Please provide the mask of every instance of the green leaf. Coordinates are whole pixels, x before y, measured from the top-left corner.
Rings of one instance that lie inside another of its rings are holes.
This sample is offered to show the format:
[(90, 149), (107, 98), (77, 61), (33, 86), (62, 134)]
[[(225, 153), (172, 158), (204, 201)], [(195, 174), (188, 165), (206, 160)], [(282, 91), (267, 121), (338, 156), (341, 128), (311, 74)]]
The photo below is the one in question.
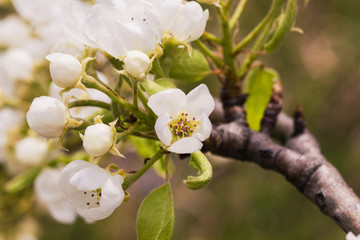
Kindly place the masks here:
[(140, 82), (142, 86), (143, 87), (144, 87), (146, 92), (150, 95), (152, 95), (158, 92), (166, 90), (172, 88), (176, 88), (176, 86), (167, 78), (159, 78), (154, 81), (148, 80), (147, 79), (143, 80)]
[(158, 188), (153, 190), (144, 200), (140, 206), (137, 217), (136, 229), (137, 231), (137, 240), (170, 240), (173, 231), (174, 221), (174, 215), (173, 202), (170, 184), (166, 183)]
[(211, 180), (213, 171), (212, 172), (212, 167), (210, 163), (204, 154), (201, 151), (197, 151), (193, 153), (192, 152), (189, 164), (194, 170), (198, 171), (198, 176), (188, 176), (187, 180), (183, 181), (185, 185), (189, 188), (194, 190), (199, 189), (203, 187), (208, 184), (209, 181)]
[(247, 92), (249, 95), (247, 99), (245, 104), (247, 121), (251, 129), (258, 131), (260, 130), (261, 121), (263, 117), (266, 107), (271, 97), (272, 91), (273, 82), (279, 79), (278, 74), (273, 70), (269, 69), (265, 69), (262, 67), (256, 67), (250, 71), (247, 77)]
[(33, 183), (35, 179), (41, 171), (42, 168), (40, 167), (35, 167), (33, 168), (28, 170), (20, 175), (17, 176), (5, 184), (5, 191), (10, 192), (8, 193), (13, 193), (21, 191), (32, 184), (34, 184)]
[(193, 49), (191, 56), (186, 48), (177, 48), (174, 55), (173, 54), (173, 59), (169, 74), (170, 78), (183, 81), (190, 82), (196, 82), (201, 80), (205, 77), (211, 73), (210, 68), (206, 59), (202, 53), (198, 49)]
[(295, 20), (296, 15), (297, 1), (298, 0), (288, 0), (287, 6), (285, 12), (286, 13), (282, 12), (279, 17), (277, 24), (277, 28), (269, 41), (264, 44), (264, 49), (268, 52), (270, 52), (277, 48), (283, 41), (284, 40), (286, 35), (290, 30)]

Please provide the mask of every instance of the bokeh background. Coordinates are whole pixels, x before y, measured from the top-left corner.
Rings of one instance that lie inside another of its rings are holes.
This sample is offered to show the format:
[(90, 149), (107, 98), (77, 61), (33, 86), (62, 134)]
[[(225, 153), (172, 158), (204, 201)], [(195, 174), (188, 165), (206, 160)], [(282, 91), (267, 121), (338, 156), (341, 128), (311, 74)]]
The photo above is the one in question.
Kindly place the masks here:
[[(329, 161), (339, 169), (345, 179), (358, 195), (360, 192), (360, 4), (359, 0), (311, 0), (306, 8), (301, 1), (298, 11), (296, 26), (304, 30), (304, 34), (293, 32), (289, 34), (281, 47), (271, 54), (260, 58), (267, 66), (275, 69), (279, 72), (284, 90), (284, 110), (291, 114), (298, 102), (303, 106), (308, 127), (318, 139), (325, 155)], [(208, 186), (198, 191), (188, 190), (181, 181), (194, 172), (188, 167), (188, 159), (174, 161), (175, 170), (172, 182), (176, 217), (173, 240), (220, 240), (224, 239), (255, 240), (271, 239), (282, 240), (306, 240), (319, 239), (332, 240), (345, 239), (345, 233), (328, 217), (322, 214), (318, 208), (304, 197), (278, 173), (262, 169), (258, 165), (211, 156), (211, 160), (214, 164), (214, 177)], [(162, 184), (163, 180), (153, 172), (148, 172), (145, 177), (133, 185), (129, 190), (131, 197), (130, 201), (121, 205), (110, 218), (89, 225), (79, 218), (76, 224), (70, 226), (58, 224), (45, 213), (38, 213), (39, 206), (35, 204), (33, 216), (38, 217), (40, 240), (85, 239), (110, 239), (127, 240), (136, 239), (135, 229), (137, 209), (144, 198), (153, 188)], [(271, 1), (265, 0), (249, 1), (239, 24), (239, 38), (249, 32), (266, 13)], [(132, 155), (118, 162), (130, 169), (138, 169), (142, 163), (136, 156), (130, 146), (125, 146)], [(213, 14), (208, 26), (210, 30), (218, 25)]]

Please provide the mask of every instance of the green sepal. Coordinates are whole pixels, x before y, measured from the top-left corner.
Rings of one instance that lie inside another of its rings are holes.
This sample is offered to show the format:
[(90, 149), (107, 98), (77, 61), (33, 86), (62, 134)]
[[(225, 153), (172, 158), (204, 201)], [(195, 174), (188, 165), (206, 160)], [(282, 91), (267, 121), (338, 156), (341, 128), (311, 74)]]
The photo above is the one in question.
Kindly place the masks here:
[(183, 181), (185, 185), (189, 188), (194, 190), (199, 189), (203, 187), (208, 184), (212, 177), (212, 167), (206, 156), (200, 151), (197, 151), (193, 153), (192, 152), (189, 164), (192, 168), (198, 172), (198, 176), (188, 176), (187, 180)]
[(285, 12), (282, 12), (279, 17), (277, 23), (276, 21), (277, 27), (276, 29), (269, 41), (264, 44), (264, 49), (268, 52), (270, 52), (277, 48), (283, 41), (284, 40), (286, 35), (290, 30), (295, 20), (296, 15), (297, 1), (298, 0), (288, 0), (287, 6)]
[(138, 212), (137, 219), (136, 227), (137, 237), (138, 240), (169, 240), (172, 234), (174, 225), (174, 214), (173, 201), (170, 184), (167, 183), (153, 190), (144, 200), (141, 204)]
[(6, 192), (11, 193), (13, 193), (18, 192), (23, 190), (29, 186), (33, 184), (34, 181), (43, 168), (40, 167), (34, 167), (19, 175), (18, 175), (5, 184), (4, 188)]
[(246, 111), (246, 118), (250, 128), (254, 130), (259, 131), (261, 127), (261, 121), (263, 117), (266, 108), (268, 104), (271, 97), (273, 84), (275, 81), (279, 79), (277, 72), (271, 69), (264, 68), (260, 66), (252, 69), (249, 73), (246, 80), (247, 81), (246, 92), (248, 93), (248, 97), (245, 103)]
[(176, 86), (167, 78), (160, 78), (153, 81), (145, 79), (141, 81), (140, 80), (141, 85), (150, 96), (156, 93), (172, 88), (176, 88)]

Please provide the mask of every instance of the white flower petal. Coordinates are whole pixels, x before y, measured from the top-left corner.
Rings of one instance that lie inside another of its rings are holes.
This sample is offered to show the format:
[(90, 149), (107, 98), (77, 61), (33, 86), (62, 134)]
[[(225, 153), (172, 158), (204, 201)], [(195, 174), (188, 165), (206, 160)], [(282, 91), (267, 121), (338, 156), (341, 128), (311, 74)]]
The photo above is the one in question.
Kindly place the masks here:
[(191, 137), (186, 137), (177, 141), (170, 146), (167, 150), (171, 152), (174, 152), (180, 154), (192, 153), (201, 149), (203, 145), (197, 138)]
[(205, 140), (210, 136), (212, 128), (212, 126), (211, 122), (208, 117), (204, 114), (202, 114), (202, 115), (199, 120), (200, 120), (200, 125), (196, 132), (192, 135), (198, 137), (200, 141), (204, 141)]
[(107, 211), (108, 210), (117, 208), (122, 202), (124, 198), (125, 195), (123, 190), (122, 187), (123, 180), (122, 176), (118, 175), (114, 175), (114, 176), (109, 177), (102, 187), (102, 195), (100, 201), (100, 206), (103, 210)]
[(82, 216), (86, 221), (91, 223), (96, 221), (99, 220), (106, 218), (111, 215), (114, 210), (115, 209), (110, 209), (105, 211), (99, 207), (95, 208), (85, 209), (77, 209), (78, 214)]
[(71, 224), (75, 222), (77, 214), (75, 209), (64, 197), (58, 201), (52, 202), (47, 203), (47, 207), (52, 217), (57, 221), (61, 223), (67, 224)]
[(105, 170), (96, 165), (91, 165), (87, 167), (76, 172), (69, 180), (70, 184), (76, 186), (78, 190), (84, 191), (91, 190), (95, 190), (101, 187), (105, 182), (109, 176), (109, 173)]
[(155, 124), (155, 128), (154, 126), (157, 135), (161, 142), (168, 146), (171, 144), (172, 136), (169, 128), (167, 124), (172, 120), (168, 114), (163, 114), (161, 115), (160, 115)]
[(74, 160), (65, 166), (60, 175), (58, 183), (59, 189), (64, 192), (65, 192), (65, 189), (68, 184), (70, 179), (74, 174), (75, 173), (81, 169), (82, 169), (90, 165), (90, 163), (83, 160)]
[(202, 84), (197, 87), (188, 93), (186, 97), (187, 101), (187, 103), (185, 107), (184, 108), (185, 112), (186, 112), (192, 116), (198, 118), (203, 114), (207, 115), (208, 117), (213, 110), (214, 110), (215, 102), (206, 85)]
[(159, 92), (150, 96), (148, 101), (148, 105), (154, 112), (157, 116), (159, 116), (166, 113), (170, 115), (171, 116), (176, 116), (183, 108), (186, 104), (186, 97), (184, 93), (179, 89), (167, 89), (167, 90)]
[(35, 191), (37, 195), (42, 201), (49, 202), (58, 201), (58, 200), (63, 198), (64, 194), (62, 193), (58, 187), (58, 181), (60, 176), (61, 170), (57, 169), (44, 169), (36, 179), (34, 185)]

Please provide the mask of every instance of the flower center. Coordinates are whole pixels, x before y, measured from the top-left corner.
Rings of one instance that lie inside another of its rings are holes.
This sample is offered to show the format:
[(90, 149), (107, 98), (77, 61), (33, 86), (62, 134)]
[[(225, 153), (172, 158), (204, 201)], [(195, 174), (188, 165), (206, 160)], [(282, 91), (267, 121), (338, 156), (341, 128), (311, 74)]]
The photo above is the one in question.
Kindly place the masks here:
[(173, 137), (172, 139), (172, 143), (182, 138), (187, 137), (191, 137), (196, 130), (197, 130), (200, 125), (200, 121), (196, 120), (196, 118), (194, 117), (190, 117), (185, 111), (181, 111), (178, 115), (169, 122), (168, 125), (169, 128)]
[(84, 191), (82, 194), (82, 201), (84, 206), (83, 207), (87, 209), (88, 209), (92, 208), (97, 207), (100, 205), (101, 193), (101, 188), (94, 190)]

